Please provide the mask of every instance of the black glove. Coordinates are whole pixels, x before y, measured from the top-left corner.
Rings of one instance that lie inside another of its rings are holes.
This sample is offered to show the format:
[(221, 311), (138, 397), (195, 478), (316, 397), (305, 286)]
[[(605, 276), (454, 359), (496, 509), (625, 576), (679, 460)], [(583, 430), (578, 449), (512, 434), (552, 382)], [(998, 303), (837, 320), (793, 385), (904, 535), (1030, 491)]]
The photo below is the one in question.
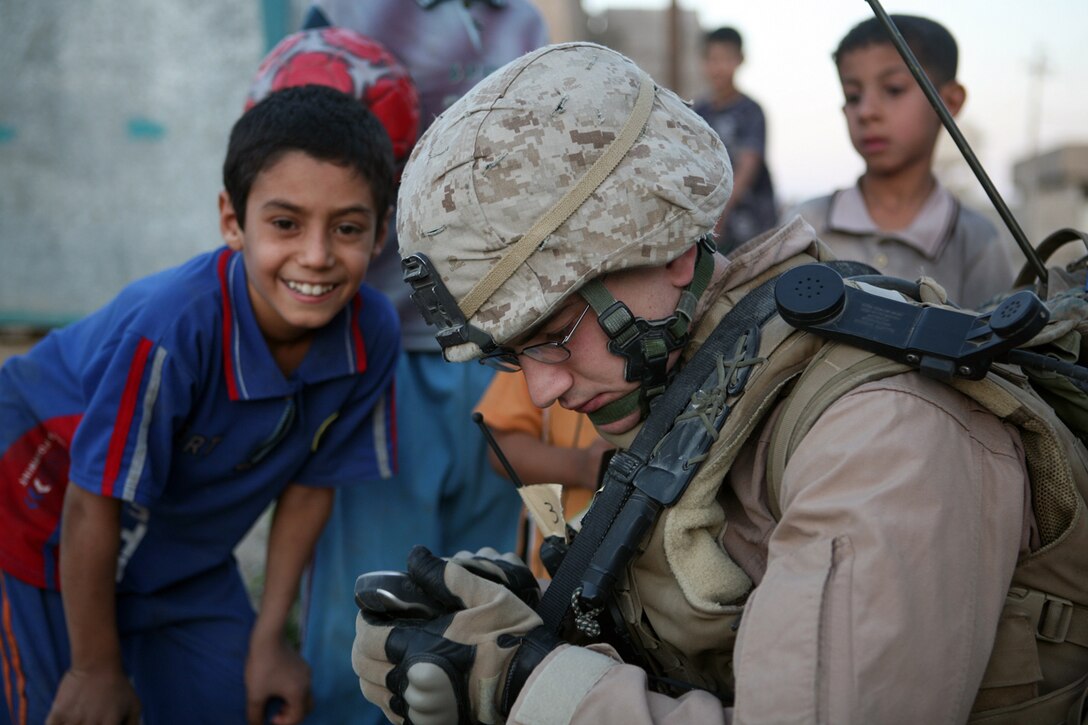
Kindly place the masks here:
[(458, 552), (449, 560), (476, 575), (504, 586), (530, 607), (535, 608), (540, 600), (541, 593), (539, 583), (530, 569), (518, 556), (512, 553), (501, 554), (490, 546), (479, 549), (475, 554), (467, 551)]
[(457, 723), (501, 723), (531, 671), (559, 641), (538, 629), (531, 640), (524, 637), (543, 623), (536, 613), (504, 586), (471, 573), (457, 563), (437, 558), (425, 548), (416, 546), (408, 558), (408, 577), (425, 593), (449, 611), (434, 619), (393, 619), (363, 609), (357, 619), (352, 661), (365, 697), (381, 707), (389, 719), (397, 724), (409, 721), (415, 725), (453, 725)]

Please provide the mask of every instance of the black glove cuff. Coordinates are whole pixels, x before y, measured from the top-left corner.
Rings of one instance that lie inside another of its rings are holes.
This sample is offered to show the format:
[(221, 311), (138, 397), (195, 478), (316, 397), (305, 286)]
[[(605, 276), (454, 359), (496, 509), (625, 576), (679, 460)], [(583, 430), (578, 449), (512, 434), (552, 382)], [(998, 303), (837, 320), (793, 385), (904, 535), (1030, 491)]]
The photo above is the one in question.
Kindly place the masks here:
[[(508, 667), (504, 685), (499, 704), (501, 714), (507, 716), (529, 676), (545, 657), (562, 642), (547, 626), (542, 625), (535, 628), (520, 638), (520, 644)], [(500, 637), (499, 646), (506, 646)]]

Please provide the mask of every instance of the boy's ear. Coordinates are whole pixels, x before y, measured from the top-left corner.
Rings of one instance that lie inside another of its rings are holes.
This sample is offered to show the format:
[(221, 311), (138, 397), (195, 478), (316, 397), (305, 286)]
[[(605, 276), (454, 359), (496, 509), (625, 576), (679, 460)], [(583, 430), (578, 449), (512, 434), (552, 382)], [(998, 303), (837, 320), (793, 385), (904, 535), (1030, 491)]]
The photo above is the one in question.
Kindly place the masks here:
[(243, 234), (231, 200), (228, 193), (224, 190), (219, 193), (218, 199), (220, 231), (223, 239), (227, 246), (235, 251), (241, 251), (243, 246)]
[(964, 86), (957, 81), (951, 80), (942, 85), (938, 92), (952, 116), (956, 116), (962, 108), (966, 99), (966, 90)]
[(682, 288), (690, 284), (694, 276), (695, 262), (698, 252), (698, 245), (694, 245), (681, 255), (670, 262), (666, 266), (666, 272), (671, 283), (678, 288)]

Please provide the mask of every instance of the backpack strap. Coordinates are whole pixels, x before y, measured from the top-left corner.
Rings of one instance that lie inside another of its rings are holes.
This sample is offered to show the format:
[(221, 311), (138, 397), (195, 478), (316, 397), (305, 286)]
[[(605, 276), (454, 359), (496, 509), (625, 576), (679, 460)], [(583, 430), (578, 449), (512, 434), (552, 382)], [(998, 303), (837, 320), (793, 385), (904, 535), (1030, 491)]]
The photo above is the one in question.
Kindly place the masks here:
[(776, 520), (781, 518), (780, 498), (783, 474), (789, 459), (801, 441), (828, 407), (852, 389), (868, 382), (908, 371), (910, 367), (874, 353), (840, 343), (827, 344), (818, 352), (789, 395), (774, 425), (770, 440), (766, 476), (769, 508)]
[[(1018, 428), (1025, 451), (1026, 465), (1032, 485), (1034, 510), (1043, 544), (1055, 541), (1067, 530), (1078, 513), (1078, 483), (1085, 474), (1085, 460), (1082, 454), (1070, 455), (1075, 449), (1080, 452), (1084, 450), (1043, 399), (1026, 387), (1022, 375), (1014, 368), (995, 365), (990, 374), (980, 380), (954, 379), (949, 385)], [(768, 505), (776, 519), (781, 517), (781, 489), (785, 467), (797, 447), (822, 414), (836, 401), (860, 385), (911, 370), (908, 366), (842, 343), (828, 343), (814, 358), (789, 395), (772, 431), (767, 462)]]
[[(766, 322), (776, 311), (773, 293), (775, 278), (771, 278), (752, 290), (730, 311), (657, 401), (630, 447), (615, 454), (611, 459), (604, 475), (604, 482), (583, 519), (582, 528), (575, 538), (536, 609), (547, 632), (558, 633), (579, 592), (583, 577), (615, 524), (621, 535), (628, 522), (621, 515), (625, 510), (636, 511), (628, 502), (639, 489), (634, 482), (661, 441), (687, 407), (693, 395), (716, 371), (718, 360), (733, 353), (742, 337)], [(637, 512), (641, 526), (652, 526), (653, 512)], [(614, 578), (623, 571), (624, 563), (606, 574)]]
[[(653, 527), (662, 506), (668, 506), (682, 494), (696, 467), (680, 472), (646, 467), (662, 440), (676, 425), (697, 391), (704, 387), (713, 388), (716, 372), (722, 361), (737, 353), (739, 343), (777, 314), (773, 289), (778, 275), (772, 275), (753, 285), (725, 316), (655, 403), (641, 429), (628, 449), (619, 452), (612, 457), (604, 476), (604, 482), (583, 519), (582, 528), (575, 538), (537, 607), (545, 631), (559, 632), (567, 615), (577, 601), (587, 571), (611, 581), (621, 574), (640, 541), (636, 531), (646, 531)], [(844, 276), (873, 273), (872, 267), (854, 262), (828, 261), (828, 265)], [(598, 554), (607, 541), (612, 542), (618, 539), (627, 539), (605, 566)], [(715, 425), (719, 430), (733, 407), (726, 405)], [(744, 387), (742, 382), (736, 390), (730, 389), (729, 395), (741, 394)], [(668, 497), (659, 495), (668, 490)]]

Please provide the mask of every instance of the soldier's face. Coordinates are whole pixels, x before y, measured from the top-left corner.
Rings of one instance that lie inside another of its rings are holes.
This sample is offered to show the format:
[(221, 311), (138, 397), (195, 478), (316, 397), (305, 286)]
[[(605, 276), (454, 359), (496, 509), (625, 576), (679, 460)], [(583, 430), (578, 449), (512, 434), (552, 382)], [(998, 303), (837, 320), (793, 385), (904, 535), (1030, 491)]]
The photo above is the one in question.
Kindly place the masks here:
[[(587, 414), (595, 411), (635, 389), (639, 383), (624, 380), (625, 360), (608, 350), (608, 338), (591, 311), (566, 345), (571, 352), (570, 359), (558, 364), (542, 363), (523, 356), (520, 360), (534, 406), (545, 408), (556, 402), (565, 408)], [(667, 317), (675, 311), (682, 289), (691, 281), (695, 252), (694, 248), (665, 267), (632, 270), (608, 275), (603, 282), (616, 299), (625, 303), (634, 315), (652, 320)], [(525, 345), (546, 341), (551, 322), (560, 322), (570, 316), (572, 307), (582, 308), (585, 304), (580, 296), (575, 295), (540, 327), (541, 332), (530, 339), (523, 341)], [(624, 418), (598, 428), (605, 433), (620, 434), (633, 428), (641, 418), (637, 411)], [(670, 366), (675, 364), (681, 351), (675, 351), (670, 358)]]

